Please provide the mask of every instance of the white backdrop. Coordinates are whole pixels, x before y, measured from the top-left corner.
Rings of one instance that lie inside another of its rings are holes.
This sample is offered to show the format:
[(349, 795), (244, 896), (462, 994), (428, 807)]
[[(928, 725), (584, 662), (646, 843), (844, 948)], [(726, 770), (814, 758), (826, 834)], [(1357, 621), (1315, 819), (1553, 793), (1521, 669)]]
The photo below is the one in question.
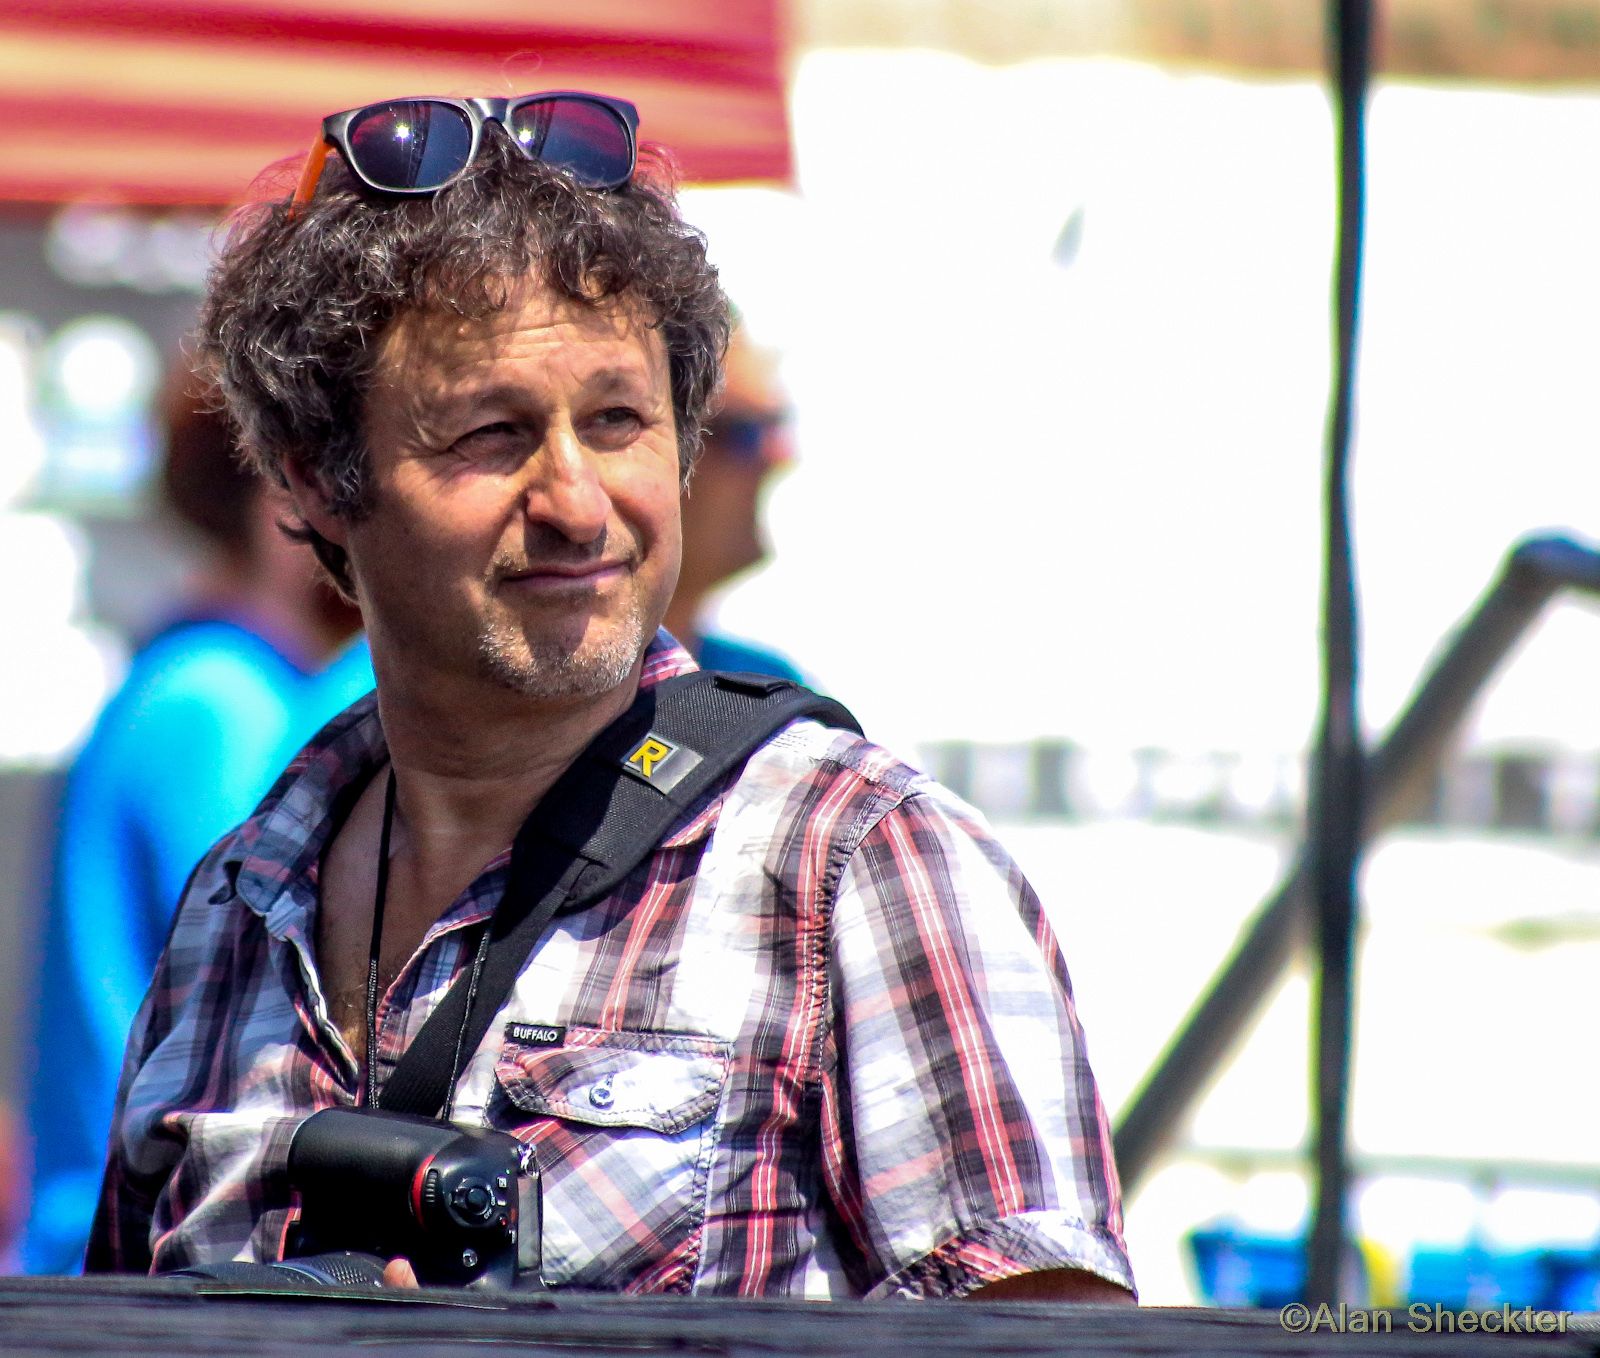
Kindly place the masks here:
[[(1057, 61), (994, 69), (935, 53), (813, 53), (798, 68), (793, 106), (803, 196), (725, 189), (689, 199), (757, 333), (785, 347), (803, 461), (770, 497), (775, 561), (726, 597), (724, 624), (785, 647), (868, 718), (901, 738), (1068, 736), (1090, 745), (1294, 751), (1303, 745), (1315, 711), (1319, 510), (1334, 203), (1331, 116), (1324, 92), (1310, 81), (1243, 82), (1111, 62)], [(1553, 524), (1591, 531), (1600, 507), (1600, 408), (1594, 398), (1600, 353), (1599, 97), (1437, 88), (1380, 88), (1372, 104), (1369, 255), (1355, 470), (1358, 565), (1366, 603), (1366, 711), (1379, 726), (1393, 716), (1440, 635), (1468, 608), (1515, 537)], [(1555, 614), (1481, 716), (1478, 738), (1600, 747), (1600, 716), (1588, 696), (1600, 653), (1600, 622), (1573, 607)], [(1051, 254), (1069, 216), (1078, 214), (1079, 248), (1064, 268)]]

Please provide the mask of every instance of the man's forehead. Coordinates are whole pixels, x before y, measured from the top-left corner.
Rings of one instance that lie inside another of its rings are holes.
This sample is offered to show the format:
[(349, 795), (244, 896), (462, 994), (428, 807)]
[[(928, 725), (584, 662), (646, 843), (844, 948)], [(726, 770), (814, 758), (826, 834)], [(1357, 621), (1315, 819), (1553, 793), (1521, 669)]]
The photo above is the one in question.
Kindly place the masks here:
[(535, 278), (508, 287), (503, 305), (483, 316), (463, 317), (458, 313), (429, 310), (402, 311), (380, 340), (380, 367), (403, 370), (408, 380), (422, 375), (417, 369), (451, 371), (520, 356), (548, 357), (576, 367), (613, 370), (635, 365), (651, 371), (665, 358), (664, 340), (641, 301), (627, 294), (587, 301), (559, 294)]

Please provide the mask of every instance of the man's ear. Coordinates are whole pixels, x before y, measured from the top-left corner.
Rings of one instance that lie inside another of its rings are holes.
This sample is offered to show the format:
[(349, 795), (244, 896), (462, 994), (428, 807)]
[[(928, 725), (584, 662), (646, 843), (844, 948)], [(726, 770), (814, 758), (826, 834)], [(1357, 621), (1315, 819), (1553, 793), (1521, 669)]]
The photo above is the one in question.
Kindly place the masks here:
[(289, 495), (300, 518), (321, 537), (340, 547), (347, 546), (347, 520), (332, 513), (328, 506), (327, 496), (321, 484), (298, 459), (290, 458), (285, 461), (283, 468)]

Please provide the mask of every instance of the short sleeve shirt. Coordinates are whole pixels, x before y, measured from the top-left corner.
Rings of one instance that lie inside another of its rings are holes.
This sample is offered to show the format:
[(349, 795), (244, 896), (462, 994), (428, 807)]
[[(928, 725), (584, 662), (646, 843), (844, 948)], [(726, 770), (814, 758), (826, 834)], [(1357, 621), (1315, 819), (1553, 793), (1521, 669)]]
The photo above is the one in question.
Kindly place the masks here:
[[(857, 735), (801, 720), (779, 733), (678, 825), (611, 897), (557, 916), (460, 1079), (452, 1115), (458, 1123), (499, 1128), (532, 1145), (543, 1178), (543, 1276), (549, 1287), (779, 1297), (954, 1296), (1011, 1274), (1070, 1266), (1131, 1287), (1110, 1138), (1058, 943), (1032, 890), (977, 813), (938, 784)], [(343, 792), (376, 774), (388, 759), (374, 702), (364, 699), (300, 754), (256, 815), (210, 852), (194, 880), (129, 1047), (90, 1268), (165, 1271), (200, 1261), (279, 1258), (298, 1203), (287, 1177), (287, 1145), (306, 1114), (361, 1100), (359, 1065), (330, 1021), (314, 958), (317, 866)], [(465, 966), (506, 882), (509, 853), (498, 856), (435, 923), (377, 1008), (380, 1082)], [(664, 633), (647, 654), (645, 685), (693, 667)]]

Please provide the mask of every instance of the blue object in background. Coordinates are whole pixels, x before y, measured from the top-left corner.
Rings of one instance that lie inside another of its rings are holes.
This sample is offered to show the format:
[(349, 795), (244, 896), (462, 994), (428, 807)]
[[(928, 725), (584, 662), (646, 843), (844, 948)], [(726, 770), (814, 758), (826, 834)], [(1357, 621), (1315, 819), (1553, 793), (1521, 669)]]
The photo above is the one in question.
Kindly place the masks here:
[[(1600, 1246), (1584, 1249), (1556, 1248), (1497, 1251), (1477, 1242), (1457, 1248), (1418, 1247), (1411, 1254), (1404, 1298), (1398, 1304), (1423, 1303), (1454, 1311), (1498, 1308), (1503, 1305), (1539, 1310), (1584, 1312), (1600, 1309)], [(1278, 1309), (1291, 1301), (1304, 1301), (1305, 1243), (1303, 1237), (1271, 1237), (1252, 1234), (1228, 1223), (1193, 1230), (1188, 1237), (1200, 1294), (1209, 1305)]]
[(68, 776), (60, 819), (44, 933), (26, 1116), (34, 1144), (34, 1197), (22, 1249), (23, 1267), (32, 1274), (78, 1271), (98, 1193), (113, 1102), (127, 1036), (167, 936), (171, 916), (190, 871), (217, 839), (248, 816), (291, 757), (327, 720), (373, 687), (372, 662), (362, 639), (319, 674), (307, 674), (251, 629), (226, 619), (176, 623), (137, 653), (122, 686), (109, 702)]
[(806, 681), (796, 666), (778, 652), (727, 636), (711, 633), (690, 639), (688, 646), (702, 669), (757, 673), (804, 684)]
[(1600, 1250), (1592, 1248), (1585, 1250), (1561, 1249), (1546, 1251), (1544, 1258), (1546, 1289), (1541, 1305), (1546, 1309), (1558, 1311), (1589, 1312), (1600, 1311)]
[(1194, 1230), (1189, 1237), (1201, 1293), (1208, 1303), (1216, 1306), (1278, 1308), (1303, 1298), (1306, 1274), (1305, 1243), (1301, 1237), (1266, 1237), (1247, 1234), (1231, 1226), (1223, 1225)]
[(1544, 1307), (1549, 1286), (1544, 1250), (1499, 1252), (1474, 1244), (1464, 1247), (1415, 1249), (1411, 1257), (1407, 1293), (1408, 1301), (1433, 1304), (1452, 1310), (1492, 1308), (1508, 1303), (1514, 1306)]

